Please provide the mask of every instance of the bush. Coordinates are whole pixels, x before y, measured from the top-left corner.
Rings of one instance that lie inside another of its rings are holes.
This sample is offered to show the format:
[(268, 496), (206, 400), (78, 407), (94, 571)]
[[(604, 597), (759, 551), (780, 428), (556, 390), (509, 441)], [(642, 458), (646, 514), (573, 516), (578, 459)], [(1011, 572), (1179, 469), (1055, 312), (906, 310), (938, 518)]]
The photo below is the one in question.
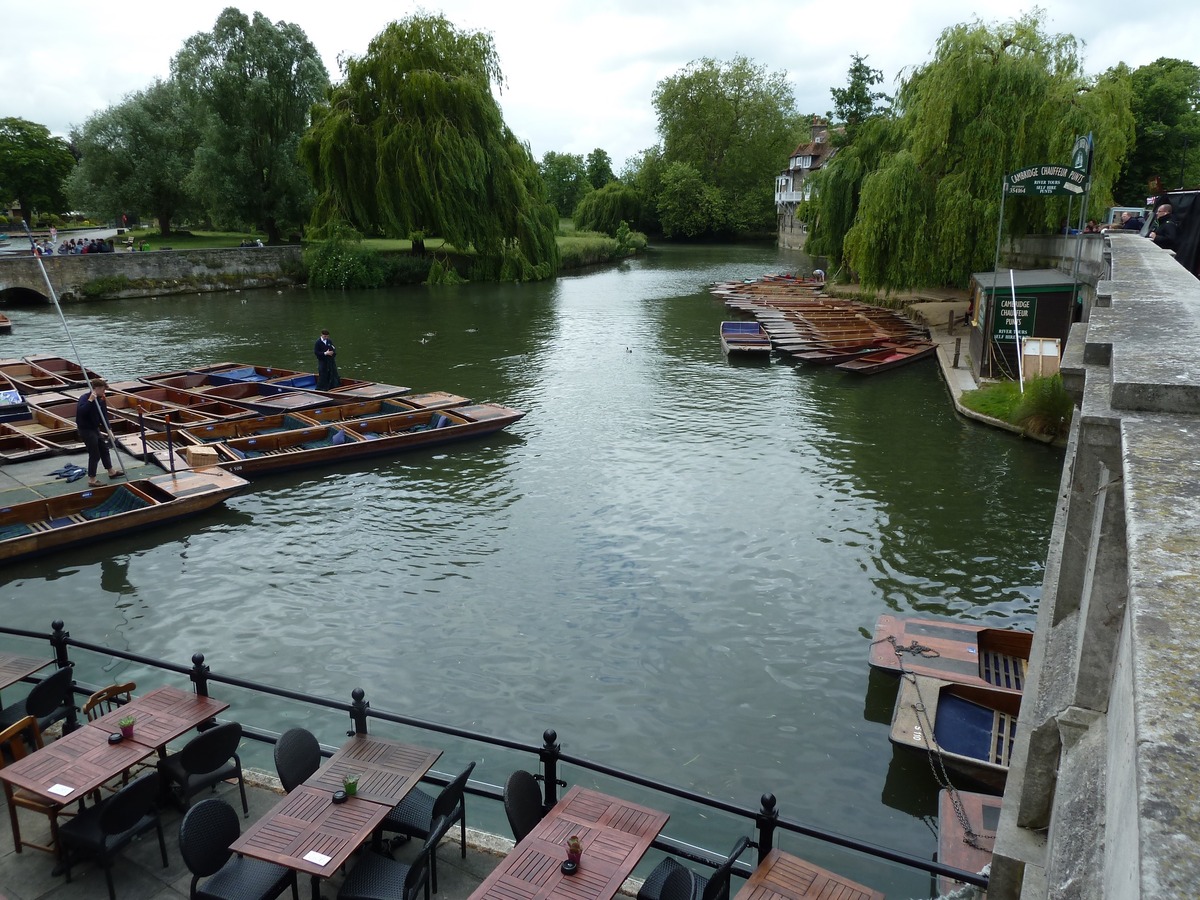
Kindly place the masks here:
[(345, 226), (336, 224), (329, 227), (324, 240), (316, 241), (303, 251), (304, 264), (309, 274), (309, 282), (318, 287), (344, 289), (381, 287), (385, 282), (385, 268), (378, 255), (362, 246), (362, 238), (359, 233)]
[(1060, 373), (1047, 377), (1034, 377), (1026, 382), (1025, 389), (1012, 415), (1011, 421), (1031, 433), (1057, 438), (1064, 438), (1068, 434), (1074, 409), (1073, 401), (1063, 386)]

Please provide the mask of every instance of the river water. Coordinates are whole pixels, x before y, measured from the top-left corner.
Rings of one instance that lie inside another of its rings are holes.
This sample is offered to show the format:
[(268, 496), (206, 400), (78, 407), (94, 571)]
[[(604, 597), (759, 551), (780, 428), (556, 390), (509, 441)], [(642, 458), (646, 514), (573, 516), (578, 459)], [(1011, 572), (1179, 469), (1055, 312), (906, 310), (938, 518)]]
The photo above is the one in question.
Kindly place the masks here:
[[(749, 806), (770, 790), (786, 817), (928, 858), (935, 852), (936, 785), (926, 760), (893, 752), (887, 733), (895, 685), (868, 672), (869, 642), (875, 618), (888, 611), (1033, 628), (1062, 453), (957, 418), (935, 365), (921, 364), (871, 379), (780, 364), (729, 364), (719, 351), (718, 324), (727, 312), (706, 290), (710, 282), (805, 268), (807, 259), (769, 247), (654, 248), (641, 260), (547, 284), (479, 285), (350, 293), (290, 290), (74, 304), (67, 308), (71, 333), (87, 365), (113, 380), (222, 359), (313, 370), (312, 344), (322, 326), (331, 329), (343, 375), (453, 392), (526, 410), (528, 416), (502, 434), (464, 445), (258, 481), (224, 508), (197, 520), (6, 568), (0, 574), (0, 617), (8, 625), (41, 629), (61, 617), (75, 637), (186, 663), (200, 649), (214, 670), (340, 698), (361, 684), (372, 705), (533, 743), (554, 727), (567, 751)], [(928, 877), (809, 841), (786, 838), (784, 847), (896, 896), (929, 896)], [(18, 325), (0, 355), (73, 354), (49, 306), (7, 310)], [(302, 719), (325, 743), (339, 744), (347, 722), (275, 706), (268, 710), (229, 695), (248, 722), (279, 729)], [(647, 797), (646, 802), (674, 812), (668, 833), (724, 851), (734, 841), (735, 826)], [(527, 758), (447, 742), (440, 772), (480, 759), (475, 777), (496, 784)], [(140, 670), (112, 660), (80, 659), (81, 678), (105, 683)], [(472, 822), (507, 833), (501, 812), (476, 803)], [(271, 769), (269, 755), (251, 745), (247, 763)]]

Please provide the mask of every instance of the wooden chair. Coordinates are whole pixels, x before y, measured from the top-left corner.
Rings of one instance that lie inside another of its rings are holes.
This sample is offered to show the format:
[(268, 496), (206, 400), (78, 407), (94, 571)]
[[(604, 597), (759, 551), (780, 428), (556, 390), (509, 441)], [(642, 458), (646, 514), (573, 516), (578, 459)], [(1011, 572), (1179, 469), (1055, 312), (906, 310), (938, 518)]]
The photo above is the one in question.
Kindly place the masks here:
[[(20, 853), (25, 845), (57, 856), (59, 843), (57, 816), (64, 811), (61, 806), (44, 800), (5, 781), (0, 781), (7, 802), (13, 836), (15, 852)], [(0, 732), (0, 769), (43, 747), (43, 740), (35, 717), (27, 716)], [(18, 814), (18, 807), (46, 815), (49, 819), (50, 843), (46, 845), (23, 839), (21, 835)]]
[(97, 691), (90, 696), (83, 706), (83, 712), (88, 721), (93, 721), (129, 702), (132, 694), (136, 687), (134, 682), (110, 685)]

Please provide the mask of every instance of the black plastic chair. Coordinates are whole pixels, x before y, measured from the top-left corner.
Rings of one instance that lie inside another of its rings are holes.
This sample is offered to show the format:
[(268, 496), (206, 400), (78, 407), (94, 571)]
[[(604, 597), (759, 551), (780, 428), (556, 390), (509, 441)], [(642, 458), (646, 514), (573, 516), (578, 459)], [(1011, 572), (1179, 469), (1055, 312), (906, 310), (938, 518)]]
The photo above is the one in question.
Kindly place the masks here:
[(164, 869), (168, 866), (165, 838), (156, 806), (159, 788), (159, 775), (155, 772), (149, 772), (133, 781), (100, 803), (84, 810), (59, 826), (59, 837), (62, 847), (62, 860), (67, 880), (71, 881), (71, 868), (76, 852), (97, 857), (104, 868), (110, 900), (116, 900), (111, 869), (112, 857), (136, 837), (154, 828), (157, 832)]
[(242, 729), (240, 723), (230, 722), (221, 724), (199, 734), (188, 742), (181, 750), (158, 763), (158, 770), (163, 779), (165, 789), (170, 791), (182, 809), (186, 810), (191, 797), (206, 787), (214, 787), (219, 782), (236, 777), (241, 796), (244, 814), (248, 815), (248, 805), (240, 758), (236, 752), (241, 740)]
[[(672, 857), (666, 857), (654, 868), (637, 894), (638, 900), (705, 900), (728, 900), (732, 870), (737, 859), (751, 843), (750, 838), (743, 836), (736, 842), (727, 859), (708, 878), (696, 873), (681, 864)], [(679, 873), (686, 873), (691, 892), (680, 896), (679, 892), (685, 890), (683, 878)], [(668, 886), (673, 893), (667, 893)]]
[(507, 779), (504, 789), (504, 807), (515, 841), (519, 842), (532, 831), (545, 815), (542, 798), (541, 789), (535, 776), (525, 770), (516, 770)]
[[(460, 826), (461, 857), (466, 858), (465, 796), (464, 788), (476, 764), (473, 760), (468, 766), (443, 788), (436, 798), (419, 789), (414, 789), (389, 812), (379, 827), (380, 832), (397, 832), (409, 837), (419, 837), (430, 841), (434, 848), (430, 858), (430, 873), (433, 894), (438, 892), (436, 846), (456, 820)], [(434, 823), (440, 823), (441, 831), (434, 831)]]
[(433, 834), (444, 833), (449, 826), (443, 822), (433, 822), (430, 831), (432, 836), (427, 839), (411, 865), (399, 862), (389, 857), (373, 852), (365, 853), (348, 873), (337, 895), (337, 900), (417, 900), (418, 893), (423, 888), (425, 900), (430, 900), (430, 858), (436, 843)]
[[(280, 895), (290, 884), (293, 900), (298, 900), (297, 876), (294, 870), (268, 862), (234, 855), (228, 847), (240, 836), (240, 826), (234, 808), (221, 798), (209, 798), (198, 803), (186, 812), (180, 825), (179, 836), (180, 853), (192, 874), (190, 900), (270, 900)], [(203, 887), (198, 886), (201, 878), (208, 878)]]
[(57, 670), (35, 685), (26, 697), (0, 711), (0, 730), (9, 727), (27, 716), (33, 716), (38, 722), (39, 729), (43, 732), (52, 724), (66, 718), (68, 711), (74, 707), (73, 686), (73, 667), (67, 666)]
[(284, 791), (288, 793), (305, 781), (319, 769), (322, 757), (318, 741), (310, 732), (303, 728), (297, 727), (284, 732), (275, 744), (274, 753), (275, 766)]

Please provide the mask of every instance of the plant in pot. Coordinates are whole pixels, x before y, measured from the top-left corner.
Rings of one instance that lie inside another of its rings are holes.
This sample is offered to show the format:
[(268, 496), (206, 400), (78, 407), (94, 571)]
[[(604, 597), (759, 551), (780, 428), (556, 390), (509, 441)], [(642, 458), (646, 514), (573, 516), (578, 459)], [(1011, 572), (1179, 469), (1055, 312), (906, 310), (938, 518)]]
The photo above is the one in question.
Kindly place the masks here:
[(582, 853), (582, 846), (578, 836), (572, 835), (566, 841), (567, 861), (575, 866), (579, 865)]
[(358, 783), (360, 776), (358, 773), (351, 773), (343, 776), (343, 785), (346, 796), (355, 796), (357, 792)]
[(130, 738), (133, 736), (135, 720), (134, 716), (125, 716), (118, 720), (118, 724), (121, 733), (124, 738)]

